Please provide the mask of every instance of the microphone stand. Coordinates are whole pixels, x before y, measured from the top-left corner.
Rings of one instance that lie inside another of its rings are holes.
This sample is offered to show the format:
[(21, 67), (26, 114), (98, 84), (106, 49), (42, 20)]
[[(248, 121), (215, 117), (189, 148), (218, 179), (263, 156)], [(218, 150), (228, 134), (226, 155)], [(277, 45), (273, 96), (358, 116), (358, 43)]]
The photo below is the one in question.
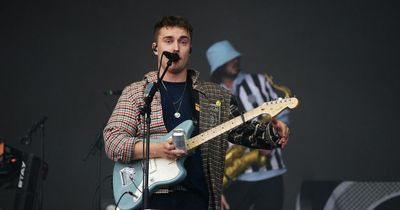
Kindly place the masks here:
[[(102, 162), (104, 147), (103, 131), (107, 123), (103, 123), (100, 129), (97, 133), (93, 143), (92, 144), (89, 150), (85, 156), (82, 160), (83, 162), (87, 161), (90, 155), (95, 155), (96, 153), (98, 154), (97, 159), (97, 187), (96, 187), (92, 203), (92, 209), (101, 209), (102, 196), (101, 192), (104, 180), (103, 178), (102, 180)], [(110, 93), (110, 91), (114, 94), (112, 95), (117, 95), (117, 94), (121, 95), (122, 90), (113, 91), (111, 91), (112, 90), (104, 92), (107, 95), (106, 93)], [(108, 104), (104, 102), (105, 107), (109, 113), (109, 115), (112, 111)], [(96, 202), (95, 197), (98, 193), (97, 201)]]
[(45, 127), (44, 125), (47, 119), (47, 116), (43, 116), (40, 120), (35, 122), (31, 128), (27, 131), (26, 135), (21, 138), (20, 141), (21, 144), (29, 145), (31, 144), (32, 134), (36, 132), (37, 129), (40, 128), (41, 134), (41, 153), (40, 170), (40, 174), (38, 182), (38, 189), (39, 187), (38, 197), (33, 199), (37, 202), (36, 203), (35, 207), (39, 210), (43, 209), (44, 193), (44, 181), (46, 178), (48, 170), (48, 165), (45, 161)]
[(48, 170), (48, 166), (45, 162), (45, 129), (44, 122), (40, 124), (41, 132), (41, 177), (39, 180), (39, 191), (40, 189), (39, 195), (40, 193), (39, 202), (39, 210), (41, 210), (43, 209), (44, 197), (44, 181), (46, 178)]
[[(97, 205), (96, 208), (99, 209), (101, 208), (101, 203), (102, 195), (101, 197), (102, 181), (102, 172), (101, 174), (102, 168), (102, 160), (102, 151), (103, 145), (102, 132), (103, 128), (104, 130), (105, 124), (103, 124), (102, 128), (97, 134), (94, 142), (91, 147), (89, 151), (86, 155), (82, 160), (84, 162), (86, 162), (88, 159), (90, 155), (95, 155), (97, 151), (98, 152), (97, 163), (97, 185), (96, 189), (95, 194), (98, 193), (98, 199), (96, 204), (94, 205)], [(94, 204), (93, 202), (92, 205)]]
[(148, 95), (145, 99), (144, 101), (145, 103), (142, 108), (141, 113), (145, 118), (146, 128), (146, 133), (144, 141), (145, 141), (145, 149), (143, 169), (144, 170), (143, 177), (144, 175), (143, 182), (143, 202), (142, 209), (148, 209), (149, 204), (148, 202), (150, 194), (148, 186), (149, 174), (149, 170), (150, 148), (150, 127), (151, 121), (150, 117), (151, 113), (151, 103), (156, 92), (160, 88), (160, 84), (168, 69), (172, 64), (172, 59), (169, 59), (169, 60), (165, 69), (161, 77), (158, 77), (157, 84), (153, 85)]
[(36, 132), (36, 131), (39, 127), (43, 129), (42, 130), (44, 133), (43, 128), (44, 124), (46, 121), (48, 117), (46, 116), (45, 116), (40, 119), (40, 120), (35, 122), (32, 126), (20, 140), (20, 143), (24, 145), (29, 145), (31, 144), (31, 140), (32, 134)]

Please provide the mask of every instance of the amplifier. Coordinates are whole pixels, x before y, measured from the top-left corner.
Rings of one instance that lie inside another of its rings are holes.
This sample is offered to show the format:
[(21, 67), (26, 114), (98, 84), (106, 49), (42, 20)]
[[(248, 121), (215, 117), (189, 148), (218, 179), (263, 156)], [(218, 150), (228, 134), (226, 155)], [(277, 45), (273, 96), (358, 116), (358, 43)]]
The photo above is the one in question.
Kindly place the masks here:
[[(0, 209), (7, 210), (24, 210), (33, 209), (37, 200), (37, 190), (38, 182), (40, 177), (41, 159), (33, 154), (24, 152), (6, 145), (0, 141)], [(12, 201), (14, 201), (13, 208), (11, 206)]]

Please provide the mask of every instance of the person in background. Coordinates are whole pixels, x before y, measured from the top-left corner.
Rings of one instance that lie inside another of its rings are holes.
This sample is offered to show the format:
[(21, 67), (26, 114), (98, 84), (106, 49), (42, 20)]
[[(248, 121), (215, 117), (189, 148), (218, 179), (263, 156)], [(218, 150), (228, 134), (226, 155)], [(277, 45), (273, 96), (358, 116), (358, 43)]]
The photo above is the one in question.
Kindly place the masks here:
[[(276, 147), (270, 151), (262, 150), (255, 151), (251, 149), (241, 148), (239, 146), (231, 144), (226, 157), (226, 165), (224, 183), (230, 183), (224, 190), (222, 198), (223, 209), (242, 210), (277, 210), (282, 209), (283, 203), (284, 185), (282, 176), (287, 170), (283, 160), (281, 147)], [(264, 102), (279, 99), (278, 95), (264, 74), (251, 74), (243, 72), (240, 67), (241, 53), (237, 51), (229, 41), (225, 40), (214, 43), (210, 46), (206, 52), (206, 56), (211, 69), (210, 74), (210, 80), (218, 84), (231, 91), (238, 101), (240, 110), (248, 111), (259, 106)], [(284, 111), (276, 118), (287, 124), (289, 120), (288, 115), (288, 111)], [(261, 121), (268, 121), (272, 119), (260, 118)], [(248, 160), (252, 157), (252, 161)]]

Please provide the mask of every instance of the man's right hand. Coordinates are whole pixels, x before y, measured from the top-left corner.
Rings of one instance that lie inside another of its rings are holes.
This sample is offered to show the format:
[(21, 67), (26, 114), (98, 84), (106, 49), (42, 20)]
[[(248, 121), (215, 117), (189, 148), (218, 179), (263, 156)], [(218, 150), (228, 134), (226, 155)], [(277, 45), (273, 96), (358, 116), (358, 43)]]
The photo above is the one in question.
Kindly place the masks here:
[(155, 152), (155, 156), (158, 156), (162, 158), (168, 159), (175, 160), (187, 154), (184, 150), (176, 149), (175, 144), (174, 144), (172, 139), (168, 139), (168, 140), (164, 142), (160, 142), (156, 144), (154, 149), (156, 150)]
[[(171, 138), (166, 141), (160, 142), (156, 142), (158, 143), (152, 142), (150, 145), (150, 158), (162, 158), (166, 159), (175, 160), (187, 154), (184, 150), (176, 149), (175, 145), (173, 142), (172, 138)], [(143, 157), (143, 142), (141, 141), (135, 145), (135, 159), (142, 159)]]

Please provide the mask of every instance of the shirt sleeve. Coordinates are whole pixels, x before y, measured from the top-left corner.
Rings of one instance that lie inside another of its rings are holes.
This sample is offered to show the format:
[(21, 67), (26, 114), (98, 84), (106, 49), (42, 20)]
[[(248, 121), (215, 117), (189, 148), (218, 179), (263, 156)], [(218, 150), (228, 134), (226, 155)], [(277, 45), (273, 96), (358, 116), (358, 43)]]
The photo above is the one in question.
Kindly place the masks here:
[(135, 100), (133, 100), (132, 94), (129, 87), (126, 87), (123, 91), (115, 107), (107, 124), (104, 129), (103, 133), (105, 145), (105, 150), (108, 157), (114, 161), (129, 162), (133, 160), (134, 152), (134, 147), (137, 142), (142, 140), (136, 137), (138, 128), (137, 126), (139, 122), (138, 117), (139, 111)]
[[(245, 122), (236, 128), (232, 130), (228, 133), (228, 139), (231, 143), (236, 144), (242, 145), (248, 147), (262, 149), (271, 149), (278, 146), (277, 141), (279, 140), (279, 136), (275, 135), (271, 122), (265, 123), (261, 123), (258, 121), (250, 121)], [(232, 117), (240, 116), (243, 112), (238, 108), (236, 100), (232, 96), (231, 103), (231, 113)]]

